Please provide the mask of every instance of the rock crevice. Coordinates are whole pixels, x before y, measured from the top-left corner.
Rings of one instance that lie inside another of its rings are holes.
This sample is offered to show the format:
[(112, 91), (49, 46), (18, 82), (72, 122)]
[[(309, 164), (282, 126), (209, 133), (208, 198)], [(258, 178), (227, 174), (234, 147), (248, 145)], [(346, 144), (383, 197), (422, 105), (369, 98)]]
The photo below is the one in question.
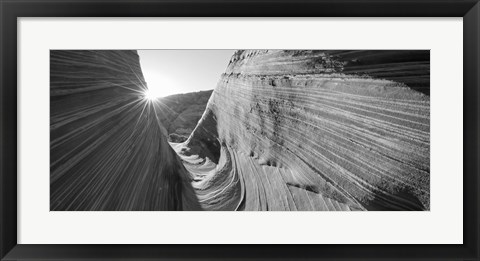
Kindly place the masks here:
[[(219, 139), (236, 161), (236, 169), (227, 175), (240, 175), (245, 184), (241, 188), (246, 196), (243, 203), (244, 210), (410, 210), (429, 209), (430, 114), (429, 109), (429, 51), (312, 51), (248, 50), (235, 53), (212, 95), (204, 115), (214, 115)], [(186, 146), (204, 136), (196, 132), (209, 124), (200, 121)], [(203, 207), (207, 208), (219, 202), (202, 201)], [(278, 200), (285, 197), (289, 203), (280, 204)], [(211, 190), (220, 190), (221, 186), (212, 186)]]
[(196, 117), (188, 109), (172, 113), (167, 101), (145, 99), (143, 94), (147, 87), (141, 71), (138, 56), (135, 51), (51, 51), (51, 153), (50, 210), (270, 210), (274, 211), (291, 210), (347, 211), (352, 210), (430, 210), (430, 114), (429, 51), (293, 50), (242, 50), (236, 52), (218, 82), (198, 123), (184, 143), (168, 143), (168, 132), (181, 126), (174, 122), (183, 114)]

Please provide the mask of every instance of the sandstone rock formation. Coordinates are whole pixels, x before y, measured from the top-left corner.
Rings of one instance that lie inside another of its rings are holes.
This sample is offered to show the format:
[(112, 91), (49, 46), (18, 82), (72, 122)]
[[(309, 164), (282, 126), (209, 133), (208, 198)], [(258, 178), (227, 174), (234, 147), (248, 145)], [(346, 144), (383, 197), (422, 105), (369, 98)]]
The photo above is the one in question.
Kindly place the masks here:
[(429, 51), (312, 51), (250, 50), (236, 52), (209, 100), (206, 110), (187, 141), (168, 145), (163, 113), (169, 110), (167, 103), (146, 101), (141, 94), (146, 88), (135, 51), (51, 51), (51, 210), (352, 210), (429, 210), (430, 153)]
[(156, 107), (142, 96), (146, 87), (136, 51), (74, 51), (52, 50), (50, 54), (51, 84), (50, 96), (51, 100), (50, 145), (50, 210), (168, 210), (199, 209), (190, 180), (189, 174), (167, 142), (167, 132), (157, 119)]
[[(209, 160), (204, 165), (210, 172), (197, 176), (193, 185), (204, 209), (255, 210), (412, 210), (429, 209), (429, 163), (430, 155), (429, 136), (429, 67), (429, 51), (285, 51), (251, 50), (236, 52), (213, 94), (202, 119), (183, 149), (183, 155), (197, 154), (208, 156), (204, 151), (209, 150), (211, 162), (218, 163), (214, 170)], [(198, 168), (195, 161), (190, 166), (185, 158), (187, 169)]]
[[(203, 91), (173, 95), (161, 98), (155, 103), (158, 107), (158, 109), (164, 111), (158, 115), (158, 116), (163, 125), (167, 130), (169, 134), (169, 138), (176, 142), (183, 142), (189, 137), (202, 115), (213, 90), (209, 90), (207, 91)], [(169, 108), (167, 109), (161, 109), (163, 108)]]

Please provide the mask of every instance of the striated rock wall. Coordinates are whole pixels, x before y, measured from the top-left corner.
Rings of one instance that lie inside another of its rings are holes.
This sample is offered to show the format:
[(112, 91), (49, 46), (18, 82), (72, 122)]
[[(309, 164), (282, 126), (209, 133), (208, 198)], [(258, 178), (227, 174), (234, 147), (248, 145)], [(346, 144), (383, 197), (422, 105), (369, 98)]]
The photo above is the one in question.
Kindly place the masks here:
[[(429, 210), (430, 146), (429, 51), (306, 51), (250, 50), (236, 52), (213, 93), (203, 117), (186, 143), (176, 148), (195, 177), (194, 187), (203, 209), (222, 210)], [(209, 158), (203, 165), (192, 155)], [(204, 167), (205, 171), (194, 172)]]
[(156, 109), (151, 102), (145, 99), (143, 93), (146, 87), (136, 51), (82, 51), (52, 50), (50, 54), (51, 84), (50, 163), (50, 210), (169, 210), (198, 209), (198, 204), (191, 185), (189, 176), (178, 157), (168, 143), (165, 130), (158, 118)]
[(50, 210), (323, 210), (429, 210), (430, 146), (429, 51), (332, 51), (252, 50), (236, 52), (210, 98), (206, 109), (188, 140), (183, 143), (168, 143), (167, 136), (175, 112), (168, 100), (150, 101), (143, 96), (146, 87), (136, 51), (51, 51), (51, 151)]

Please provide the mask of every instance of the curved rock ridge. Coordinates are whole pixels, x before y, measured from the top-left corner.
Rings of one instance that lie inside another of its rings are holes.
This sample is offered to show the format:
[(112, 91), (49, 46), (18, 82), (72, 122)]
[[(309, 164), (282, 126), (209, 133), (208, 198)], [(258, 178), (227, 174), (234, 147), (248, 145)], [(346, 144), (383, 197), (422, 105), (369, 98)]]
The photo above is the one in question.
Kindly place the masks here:
[(181, 156), (194, 181), (193, 185), (202, 208), (208, 210), (429, 210), (430, 151), (429, 51), (316, 51), (246, 50), (235, 53), (212, 95), (202, 118), (189, 139), (183, 144), (175, 144), (174, 148)]
[(149, 101), (144, 98), (144, 92), (147, 87), (142, 73), (136, 51), (123, 50), (119, 51), (80, 51), (52, 50), (50, 54), (51, 83), (50, 162), (50, 209), (71, 211), (78, 210), (164, 210), (200, 209), (190, 182), (190, 177), (177, 155), (168, 144), (166, 131), (158, 119), (158, 109)]
[[(360, 77), (385, 79), (406, 84), (411, 88), (429, 95), (430, 85), (430, 58), (429, 51), (407, 50), (350, 50), (352, 51), (344, 50), (339, 51), (335, 50), (258, 50), (237, 51), (232, 58), (228, 67), (226, 73), (233, 74), (276, 75), (299, 75), (323, 73), (337, 73), (352, 74)], [(260, 63), (255, 59), (249, 57), (263, 55), (267, 58)]]
[(352, 210), (430, 210), (430, 142), (429, 51), (352, 51), (242, 50), (235, 53), (210, 98), (202, 117), (185, 143), (168, 143), (166, 126), (171, 126), (169, 115), (176, 115), (166, 102), (147, 100), (144, 94), (147, 87), (141, 71), (138, 54), (134, 51), (76, 51), (54, 50), (51, 54), (51, 145), (50, 210), (65, 210), (299, 210), (347, 211)]

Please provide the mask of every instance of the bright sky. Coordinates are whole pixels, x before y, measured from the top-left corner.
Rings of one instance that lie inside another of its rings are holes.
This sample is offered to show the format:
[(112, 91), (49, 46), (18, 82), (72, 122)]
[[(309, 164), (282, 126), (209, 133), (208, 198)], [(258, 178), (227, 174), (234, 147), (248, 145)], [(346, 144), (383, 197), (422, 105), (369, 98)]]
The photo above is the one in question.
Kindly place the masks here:
[(221, 75), (225, 70), (235, 50), (138, 50), (143, 74), (148, 86), (149, 90), (148, 96), (151, 98), (168, 96), (173, 94), (195, 92), (202, 90), (210, 90), (215, 88), (219, 80)]

